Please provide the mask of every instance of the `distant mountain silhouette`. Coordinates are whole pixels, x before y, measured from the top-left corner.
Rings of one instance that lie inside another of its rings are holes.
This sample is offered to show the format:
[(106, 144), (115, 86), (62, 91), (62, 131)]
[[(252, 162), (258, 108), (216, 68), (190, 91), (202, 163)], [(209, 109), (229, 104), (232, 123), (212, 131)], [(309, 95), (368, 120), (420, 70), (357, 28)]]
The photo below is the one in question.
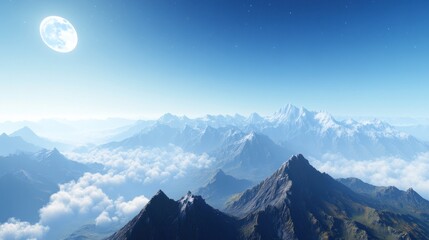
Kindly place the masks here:
[(22, 153), (20, 152), (29, 153), (33, 153), (38, 151), (42, 149), (40, 146), (36, 146), (23, 140), (21, 137), (13, 136), (8, 136), (8, 135), (4, 133), (0, 135), (0, 156), (6, 156), (11, 154)]
[(225, 203), (229, 200), (232, 195), (237, 194), (243, 191), (252, 186), (252, 182), (248, 180), (242, 179), (238, 179), (226, 174), (221, 170), (219, 169), (216, 173), (207, 184), (203, 187), (198, 189), (196, 193), (197, 195), (201, 195), (210, 205), (218, 209), (222, 209), (225, 207)]
[(50, 149), (56, 148), (59, 149), (63, 149), (68, 147), (68, 146), (62, 143), (49, 140), (49, 139), (41, 137), (34, 133), (33, 130), (28, 127), (24, 127), (10, 134), (11, 137), (20, 137), (27, 142), (36, 146), (39, 146), (43, 148)]

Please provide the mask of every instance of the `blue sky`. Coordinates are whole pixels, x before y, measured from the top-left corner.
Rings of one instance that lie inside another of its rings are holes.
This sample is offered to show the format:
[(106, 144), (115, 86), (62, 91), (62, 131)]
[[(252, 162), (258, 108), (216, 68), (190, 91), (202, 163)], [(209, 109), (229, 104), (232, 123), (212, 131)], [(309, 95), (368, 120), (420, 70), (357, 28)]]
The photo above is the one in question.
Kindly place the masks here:
[[(3, 119), (63, 117), (67, 118), (110, 117), (156, 117), (166, 112), (196, 116), (205, 114), (258, 112), (267, 115), (288, 103), (317, 110), (325, 110), (336, 115), (387, 117), (429, 117), (429, 45), (429, 2), (422, 0), (411, 1), (401, 0), (345, 0), (225, 1), (221, 0), (157, 1), (121, 1), (89, 0), (57, 1), (0, 1), (0, 28), (4, 30), (0, 42), (0, 90), (0, 111)], [(54, 52), (43, 43), (39, 35), (39, 25), (43, 18), (51, 15), (62, 16), (70, 21), (78, 32), (79, 44), (73, 52), (65, 54)]]

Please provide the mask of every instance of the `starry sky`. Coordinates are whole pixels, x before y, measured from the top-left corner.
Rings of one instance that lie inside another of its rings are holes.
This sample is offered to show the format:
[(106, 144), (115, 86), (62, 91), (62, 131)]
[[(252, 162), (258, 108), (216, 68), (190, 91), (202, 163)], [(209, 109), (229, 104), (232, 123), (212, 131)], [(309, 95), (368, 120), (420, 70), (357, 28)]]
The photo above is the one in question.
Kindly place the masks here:
[[(167, 112), (181, 115), (196, 116), (207, 114), (248, 114), (255, 111), (266, 116), (288, 103), (316, 110), (325, 110), (335, 115), (387, 117), (429, 117), (429, 0), (296, 0), (271, 1), (229, 0), (166, 0), (134, 1), (130, 0), (10, 1), (0, 1), (0, 27), (3, 31), (0, 40), (0, 114), (2, 120), (49, 118), (97, 118), (104, 117), (153, 118)], [(42, 41), (39, 34), (39, 25), (44, 18), (51, 15), (60, 16), (69, 20), (77, 30), (79, 41), (76, 49), (70, 53), (57, 53), (48, 48)]]

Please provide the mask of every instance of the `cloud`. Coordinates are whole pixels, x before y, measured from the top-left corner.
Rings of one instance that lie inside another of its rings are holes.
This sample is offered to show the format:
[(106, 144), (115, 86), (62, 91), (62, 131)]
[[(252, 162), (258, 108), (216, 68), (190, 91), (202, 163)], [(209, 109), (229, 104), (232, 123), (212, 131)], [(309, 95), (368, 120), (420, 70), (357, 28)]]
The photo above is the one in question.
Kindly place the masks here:
[(124, 198), (119, 198), (119, 199), (115, 201), (116, 214), (119, 216), (130, 217), (134, 216), (148, 203), (148, 199), (146, 197), (142, 196), (138, 196), (133, 199), (132, 200), (127, 202), (122, 199)]
[(52, 223), (64, 218), (65, 216), (88, 215), (97, 214), (113, 204), (112, 201), (101, 189), (94, 185), (88, 185), (82, 177), (78, 182), (72, 182), (61, 185), (59, 191), (51, 196), (49, 204), (44, 207), (40, 210), (40, 222), (44, 224)]
[(67, 156), (71, 159), (81, 162), (93, 162), (103, 164), (111, 173), (120, 175), (126, 178), (131, 178), (136, 181), (149, 183), (155, 181), (164, 181), (167, 179), (175, 179), (183, 177), (190, 171), (206, 168), (210, 167), (215, 160), (206, 154), (197, 154), (186, 152), (179, 147), (171, 145), (165, 148), (141, 148), (125, 150), (120, 148), (112, 150), (106, 149), (96, 149), (88, 153), (68, 153)]
[[(177, 183), (176, 179), (182, 179), (191, 172), (211, 166), (213, 159), (206, 154), (201, 155), (185, 152), (180, 147), (171, 146), (164, 148), (122, 150), (118, 149), (114, 150), (98, 149), (85, 154), (69, 153), (67, 157), (82, 162), (95, 162), (103, 164), (105, 168), (105, 173), (86, 173), (77, 180), (59, 185), (60, 190), (52, 195), (48, 204), (40, 210), (40, 224), (51, 227), (46, 238), (55, 239), (68, 231), (72, 231), (85, 224), (95, 224), (99, 226), (115, 226), (122, 225), (131, 219), (146, 205), (149, 200), (144, 194), (153, 191), (153, 188), (160, 188), (161, 184), (169, 181)], [(66, 230), (64, 227), (64, 222), (68, 222)]]
[[(133, 199), (129, 201), (125, 201), (123, 197), (119, 197), (115, 200), (104, 192), (102, 186), (113, 186), (124, 183), (125, 178), (111, 173), (103, 174), (96, 173), (96, 174), (87, 173), (76, 181), (72, 181), (68, 183), (60, 185), (60, 191), (50, 196), (50, 202), (40, 210), (40, 224), (50, 226), (51, 230), (47, 235), (51, 239), (55, 239), (63, 234), (65, 230), (72, 231), (85, 224), (95, 224), (101, 226), (107, 226), (113, 223), (119, 223), (123, 224), (129, 220), (142, 209), (149, 200), (143, 195), (137, 196)], [(67, 228), (64, 227), (64, 222), (67, 222)]]
[(114, 222), (118, 221), (118, 219), (114, 217), (115, 218), (111, 218), (109, 212), (105, 211), (103, 211), (95, 220), (95, 224), (98, 226), (107, 226)]
[(38, 223), (36, 224), (31, 224), (27, 222), (22, 222), (16, 219), (12, 218), (7, 221), (7, 222), (0, 225), (0, 239), (5, 240), (27, 239), (28, 240), (38, 239), (42, 239), (45, 234), (50, 228), (42, 225)]
[(424, 197), (429, 200), (429, 152), (420, 154), (412, 160), (406, 160), (396, 157), (391, 157), (379, 158), (372, 160), (362, 161), (347, 159), (339, 155), (331, 154), (325, 154), (321, 159), (311, 159), (312, 164), (320, 171), (326, 172), (336, 178), (345, 177), (356, 177), (371, 184), (379, 186), (395, 186), (401, 189), (405, 190), (411, 187)]
[[(109, 209), (112, 211), (106, 210), (100, 213), (100, 214), (95, 220), (96, 226), (107, 226), (111, 224), (111, 223), (115, 223), (121, 220), (130, 219), (136, 215), (137, 215), (140, 210), (147, 204), (149, 200), (143, 196), (138, 196), (131, 200), (127, 202), (122, 198), (117, 199), (114, 203), (114, 207)], [(112, 212), (114, 212), (114, 216), (112, 216)]]

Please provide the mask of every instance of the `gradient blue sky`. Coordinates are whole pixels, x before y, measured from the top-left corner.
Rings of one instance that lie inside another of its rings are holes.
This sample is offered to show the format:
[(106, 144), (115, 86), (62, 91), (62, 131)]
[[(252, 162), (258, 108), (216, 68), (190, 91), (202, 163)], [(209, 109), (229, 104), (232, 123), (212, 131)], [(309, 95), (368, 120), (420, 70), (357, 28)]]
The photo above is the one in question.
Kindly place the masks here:
[[(255, 112), (269, 114), (288, 103), (316, 110), (325, 110), (335, 115), (387, 117), (405, 116), (410, 117), (429, 117), (429, 0), (328, 0), (244, 1), (240, 0), (136, 1), (79, 0), (61, 1), (5, 1), (0, 1), (0, 27), (3, 32), (0, 39), (0, 119), (65, 117), (70, 118), (109, 117), (155, 117), (167, 112), (192, 116), (222, 113), (226, 114)], [(43, 18), (51, 15), (62, 16), (70, 21), (78, 31), (79, 43), (75, 51), (67, 54), (57, 53), (45, 46), (39, 35), (39, 25)]]

